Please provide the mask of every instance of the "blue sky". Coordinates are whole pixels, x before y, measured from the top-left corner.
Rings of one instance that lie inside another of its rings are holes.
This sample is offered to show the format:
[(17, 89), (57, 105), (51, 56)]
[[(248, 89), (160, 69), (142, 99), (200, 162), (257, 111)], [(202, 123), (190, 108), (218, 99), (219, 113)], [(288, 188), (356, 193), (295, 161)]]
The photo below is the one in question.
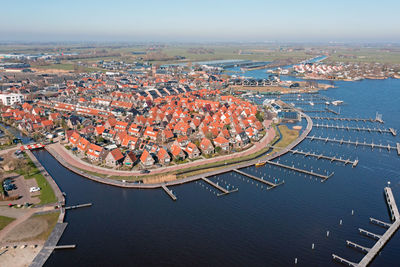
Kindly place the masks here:
[(400, 1), (396, 0), (365, 1), (353, 0), (316, 1), (306, 0), (288, 1), (248, 0), (199, 0), (193, 1), (161, 0), (124, 1), (120, 0), (68, 0), (17, 0), (1, 2), (0, 29), (0, 41), (152, 41), (310, 41), (357, 41), (400, 42), (400, 21), (399, 17)]

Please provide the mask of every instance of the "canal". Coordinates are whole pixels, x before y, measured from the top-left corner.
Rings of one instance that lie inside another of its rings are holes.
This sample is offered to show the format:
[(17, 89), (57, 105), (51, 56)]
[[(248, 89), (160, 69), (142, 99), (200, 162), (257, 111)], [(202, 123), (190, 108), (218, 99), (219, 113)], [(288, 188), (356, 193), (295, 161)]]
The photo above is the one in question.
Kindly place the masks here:
[[(360, 160), (356, 169), (349, 165), (289, 154), (282, 156), (280, 162), (321, 173), (335, 171), (334, 177), (323, 183), (317, 178), (292, 172), (268, 165), (256, 168), (250, 167), (242, 170), (269, 179), (285, 180), (285, 185), (270, 190), (236, 173), (227, 173), (211, 179), (222, 185), (239, 188), (238, 192), (217, 198), (215, 189), (202, 182), (195, 182), (171, 188), (179, 199), (174, 203), (162, 190), (137, 190), (117, 188), (97, 183), (81, 177), (64, 168), (44, 150), (33, 152), (66, 194), (67, 204), (74, 204), (92, 202), (92, 207), (67, 212), (66, 220), (69, 224), (59, 244), (76, 244), (77, 248), (73, 250), (55, 251), (49, 259), (45, 266), (182, 266), (193, 265), (222, 266), (279, 266), (294, 265), (294, 260), (298, 257), (298, 266), (336, 266), (330, 254), (334, 253), (354, 262), (361, 260), (363, 254), (346, 246), (346, 239), (371, 248), (374, 241), (360, 235), (357, 228), (362, 228), (381, 235), (385, 229), (369, 224), (369, 216), (389, 222), (389, 216), (382, 189), (390, 179), (395, 197), (400, 205), (400, 158), (395, 151), (382, 150), (305, 140), (297, 148), (303, 150)], [(329, 98), (342, 100), (346, 103), (341, 108), (341, 117), (375, 117), (376, 110), (383, 115), (384, 125), (374, 123), (321, 121), (330, 124), (361, 126), (390, 127), (400, 130), (400, 109), (397, 102), (400, 97), (400, 80), (389, 79), (381, 81), (369, 80), (357, 82), (335, 82), (336, 88), (321, 93)], [(395, 145), (400, 138), (385, 134), (329, 129), (313, 129), (311, 135), (317, 135)], [(397, 233), (370, 266), (395, 266), (399, 264), (400, 233)], [(314, 109), (325, 107), (316, 105)]]

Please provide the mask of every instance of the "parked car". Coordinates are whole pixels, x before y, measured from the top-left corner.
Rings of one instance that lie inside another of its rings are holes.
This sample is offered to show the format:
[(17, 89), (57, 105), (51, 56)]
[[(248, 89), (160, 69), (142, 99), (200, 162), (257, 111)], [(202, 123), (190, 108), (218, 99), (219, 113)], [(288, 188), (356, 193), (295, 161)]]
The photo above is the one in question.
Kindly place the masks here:
[(40, 191), (40, 188), (38, 187), (31, 187), (30, 190), (31, 193), (34, 192)]
[(148, 170), (141, 170), (140, 173), (145, 174), (150, 173), (150, 171)]

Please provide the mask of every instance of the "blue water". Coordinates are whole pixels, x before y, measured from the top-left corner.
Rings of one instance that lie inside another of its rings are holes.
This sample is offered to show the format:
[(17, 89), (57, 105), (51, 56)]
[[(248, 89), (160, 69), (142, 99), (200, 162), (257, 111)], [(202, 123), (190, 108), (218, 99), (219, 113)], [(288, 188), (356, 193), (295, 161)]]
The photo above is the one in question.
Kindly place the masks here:
[[(229, 173), (211, 178), (220, 184), (240, 189), (237, 193), (216, 197), (216, 190), (200, 181), (171, 188), (179, 198), (175, 203), (161, 190), (133, 190), (117, 188), (95, 183), (70, 172), (61, 166), (44, 150), (34, 153), (66, 194), (68, 204), (92, 202), (92, 207), (67, 212), (66, 220), (69, 224), (59, 244), (77, 244), (77, 249), (54, 252), (45, 266), (257, 266), (292, 266), (296, 257), (300, 266), (339, 266), (330, 255), (334, 253), (354, 262), (360, 261), (364, 254), (347, 247), (345, 241), (349, 240), (370, 247), (374, 244), (374, 240), (361, 236), (357, 228), (362, 228), (381, 235), (385, 229), (369, 224), (369, 216), (389, 222), (389, 216), (383, 193), (384, 186), (391, 180), (394, 195), (400, 205), (400, 158), (395, 151), (382, 150), (305, 140), (297, 148), (360, 161), (357, 167), (296, 155), (288, 154), (280, 158), (280, 162), (321, 173), (335, 173), (328, 181), (321, 183), (320, 179), (288, 171), (267, 165), (259, 168), (249, 167), (245, 171), (270, 180), (284, 180), (285, 184), (272, 190), (267, 190), (259, 184), (237, 174)], [(376, 111), (383, 115), (384, 124), (357, 122), (314, 121), (320, 123), (400, 129), (400, 109), (397, 102), (400, 97), (400, 80), (366, 80), (359, 82), (335, 82), (337, 88), (321, 92), (324, 96), (345, 101), (340, 109), (342, 117), (375, 117)], [(313, 129), (311, 135), (331, 137), (395, 145), (399, 138), (386, 134), (327, 129)], [(400, 266), (400, 234), (397, 233), (370, 266)], [(311, 109), (323, 109), (325, 105), (316, 105)], [(332, 114), (311, 114), (317, 116), (335, 116)], [(315, 250), (310, 249), (314, 242)], [(329, 229), (330, 235), (325, 237)], [(338, 224), (343, 219), (343, 225)]]

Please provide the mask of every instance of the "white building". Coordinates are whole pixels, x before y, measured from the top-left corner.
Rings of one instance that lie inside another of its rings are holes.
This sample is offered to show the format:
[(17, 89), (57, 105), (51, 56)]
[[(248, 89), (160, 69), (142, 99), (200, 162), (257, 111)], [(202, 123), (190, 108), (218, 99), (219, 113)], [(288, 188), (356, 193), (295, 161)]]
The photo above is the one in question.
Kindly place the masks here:
[(9, 93), (11, 94), (0, 94), (0, 99), (4, 105), (9, 106), (14, 104), (15, 103), (23, 103), (24, 99), (24, 96), (21, 94)]

